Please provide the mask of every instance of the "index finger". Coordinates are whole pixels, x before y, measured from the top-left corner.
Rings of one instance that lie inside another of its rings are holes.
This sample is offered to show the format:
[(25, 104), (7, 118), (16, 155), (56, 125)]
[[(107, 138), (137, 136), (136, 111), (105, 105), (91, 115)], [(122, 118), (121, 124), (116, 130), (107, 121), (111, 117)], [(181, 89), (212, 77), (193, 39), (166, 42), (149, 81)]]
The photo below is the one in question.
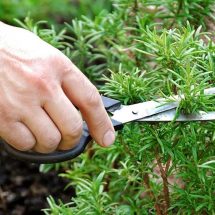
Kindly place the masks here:
[(62, 87), (65, 93), (72, 103), (79, 108), (81, 112), (83, 117), (87, 124), (91, 135), (94, 140), (102, 146), (109, 146), (114, 142), (115, 138), (115, 134), (113, 126), (109, 117), (103, 105), (101, 97), (98, 92), (96, 88), (86, 77), (72, 62), (70, 67), (63, 77), (62, 83)]

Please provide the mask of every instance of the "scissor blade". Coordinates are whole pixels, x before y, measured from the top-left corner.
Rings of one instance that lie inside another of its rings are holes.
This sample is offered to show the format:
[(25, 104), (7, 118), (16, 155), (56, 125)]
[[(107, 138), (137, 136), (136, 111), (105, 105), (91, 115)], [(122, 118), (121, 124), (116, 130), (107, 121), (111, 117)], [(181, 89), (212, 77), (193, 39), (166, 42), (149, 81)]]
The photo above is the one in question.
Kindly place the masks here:
[(211, 121), (215, 120), (215, 112), (205, 112), (201, 111), (198, 113), (186, 115), (181, 113), (175, 120), (176, 113), (176, 109), (172, 109), (165, 112), (161, 113), (148, 117), (139, 120), (137, 121), (152, 122), (169, 122), (174, 120), (177, 121), (181, 122), (185, 121), (189, 122), (190, 121)]
[(178, 102), (169, 102), (169, 103), (162, 101), (157, 102), (155, 101), (149, 101), (145, 102), (132, 105), (125, 106), (121, 106), (121, 109), (115, 110), (116, 111), (112, 112), (113, 116), (111, 118), (115, 120), (124, 124), (125, 123), (138, 120), (139, 119), (141, 119), (150, 116), (176, 108), (178, 106)]
[[(172, 110), (177, 108), (178, 106), (180, 101), (183, 96), (184, 95), (178, 96), (179, 95), (171, 97), (169, 98), (176, 101), (167, 103), (164, 98), (162, 98), (156, 101), (149, 101), (132, 105), (125, 106), (121, 106), (121, 108), (114, 111), (110, 111), (113, 115), (111, 118), (115, 120), (124, 124), (125, 123), (135, 121), (171, 121), (175, 118), (176, 110)], [(176, 121), (199, 121), (214, 120), (214, 113), (212, 112), (206, 114), (206, 113), (201, 112), (201, 113), (193, 115), (183, 115), (181, 114)], [(215, 87), (214, 87), (203, 90), (205, 95), (210, 95), (215, 94)], [(168, 111), (171, 110), (173, 111)]]
[(208, 88), (204, 90), (204, 94), (207, 95), (211, 95), (215, 94), (215, 87), (210, 87), (212, 88)]

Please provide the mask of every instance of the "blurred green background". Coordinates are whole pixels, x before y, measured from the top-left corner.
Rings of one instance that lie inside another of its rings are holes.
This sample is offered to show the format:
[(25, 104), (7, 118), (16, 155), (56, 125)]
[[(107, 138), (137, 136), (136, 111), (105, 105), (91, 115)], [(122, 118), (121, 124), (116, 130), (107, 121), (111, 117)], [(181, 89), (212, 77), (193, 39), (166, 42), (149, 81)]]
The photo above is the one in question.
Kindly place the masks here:
[(111, 0), (97, 0), (91, 1), (93, 0), (0, 0), (0, 20), (9, 23), (14, 23), (13, 20), (15, 18), (20, 19), (24, 19), (28, 14), (35, 20), (46, 20), (52, 23), (62, 23), (66, 21), (69, 21), (74, 18), (79, 18), (83, 15), (90, 16), (88, 17), (93, 17), (97, 14), (102, 10), (111, 11)]

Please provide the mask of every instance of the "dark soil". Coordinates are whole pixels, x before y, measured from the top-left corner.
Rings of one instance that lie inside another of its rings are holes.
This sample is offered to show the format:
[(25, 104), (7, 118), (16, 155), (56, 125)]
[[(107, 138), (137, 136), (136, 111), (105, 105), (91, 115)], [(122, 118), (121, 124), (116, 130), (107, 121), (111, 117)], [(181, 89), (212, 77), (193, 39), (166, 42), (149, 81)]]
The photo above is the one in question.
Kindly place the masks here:
[(58, 177), (56, 172), (52, 172), (44, 174), (39, 172), (39, 165), (32, 164), (26, 163), (19, 161), (14, 160), (9, 157), (1, 150), (0, 153), (1, 158), (0, 169), (0, 215), (36, 215), (45, 214), (40, 210), (48, 207), (46, 199), (48, 195), (52, 195), (56, 199), (60, 199), (64, 202), (68, 202), (74, 194), (74, 190), (72, 188), (64, 189), (68, 182), (67, 180), (62, 178)]

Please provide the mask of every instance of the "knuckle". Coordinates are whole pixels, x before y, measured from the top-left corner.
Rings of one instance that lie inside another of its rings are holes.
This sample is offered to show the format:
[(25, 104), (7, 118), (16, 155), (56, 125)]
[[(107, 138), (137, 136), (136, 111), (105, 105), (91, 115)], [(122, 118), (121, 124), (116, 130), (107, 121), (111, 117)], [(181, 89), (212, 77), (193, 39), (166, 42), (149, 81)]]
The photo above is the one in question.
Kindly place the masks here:
[(16, 116), (15, 112), (15, 108), (12, 107), (11, 104), (10, 104), (6, 102), (4, 103), (6, 104), (4, 104), (0, 102), (0, 121), (4, 123), (8, 123), (12, 121)]
[(8, 122), (12, 121), (12, 117), (11, 114), (7, 113), (9, 112), (3, 109), (1, 109), (0, 114), (0, 121), (6, 123), (4, 122)]
[(8, 143), (15, 147), (17, 149), (21, 151), (27, 151), (33, 148), (35, 144), (35, 140), (32, 138), (33, 139), (29, 138), (24, 139), (26, 140), (18, 141), (18, 140), (14, 138), (14, 139), (9, 140), (9, 142)]
[(47, 77), (43, 77), (41, 74), (40, 76), (36, 76), (36, 77), (33, 82), (34, 82), (34, 85), (38, 91), (42, 91), (40, 92), (50, 95), (54, 94), (53, 93), (54, 84), (52, 80), (53, 79), (51, 79)]
[(100, 105), (101, 99), (100, 94), (98, 92), (97, 88), (94, 86), (92, 86), (88, 92), (87, 96), (86, 103), (90, 106), (96, 107), (96, 106)]
[(63, 68), (62, 72), (65, 77), (72, 75), (73, 75), (73, 78), (79, 78), (77, 79), (83, 78), (80, 75), (81, 71), (73, 64), (69, 58), (65, 57), (64, 58), (62, 61), (64, 62), (64, 70)]
[[(20, 127), (20, 123), (16, 121), (15, 122), (14, 119), (11, 121), (3, 121), (5, 122), (0, 125), (0, 135), (8, 144), (21, 151), (27, 151), (31, 149), (35, 146), (36, 142), (36, 141), (33, 135), (24, 127)], [(1, 119), (0, 121), (2, 121)]]
[(52, 151), (56, 149), (59, 144), (61, 140), (61, 136), (60, 132), (55, 132), (55, 134), (53, 134), (46, 136), (46, 140), (44, 145), (42, 146), (46, 149), (45, 150), (51, 151), (50, 150)]
[(43, 75), (34, 75), (32, 78), (34, 79), (32, 80), (34, 84), (34, 85), (38, 90), (47, 91), (48, 87), (47, 89), (47, 83), (45, 78), (43, 77), (41, 76)]
[[(59, 50), (55, 49), (56, 50), (52, 50), (52, 54), (49, 57), (49, 61), (50, 65), (55, 65), (55, 69), (57, 77), (59, 77), (59, 79), (60, 79), (69, 72), (71, 72), (67, 69), (71, 67), (71, 61), (61, 52)], [(70, 66), (68, 66), (69, 64)]]
[(72, 127), (64, 133), (63, 136), (63, 141), (67, 141), (65, 142), (69, 141), (73, 142), (80, 138), (82, 134), (83, 123), (81, 119), (79, 119), (75, 124), (74, 122), (74, 126), (70, 126)]
[(35, 90), (45, 96), (50, 97), (54, 97), (54, 95), (58, 86), (59, 85), (57, 81), (58, 80), (53, 74), (53, 76), (45, 72), (40, 72), (42, 73), (37, 72), (39, 73), (30, 74), (28, 78), (28, 82), (31, 83)]

